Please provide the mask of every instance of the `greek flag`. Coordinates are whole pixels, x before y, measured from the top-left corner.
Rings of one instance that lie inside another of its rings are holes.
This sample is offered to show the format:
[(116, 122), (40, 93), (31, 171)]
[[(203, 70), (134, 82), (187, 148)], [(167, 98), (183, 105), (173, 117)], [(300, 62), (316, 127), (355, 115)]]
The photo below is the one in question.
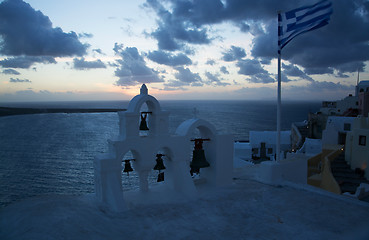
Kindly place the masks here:
[(313, 5), (299, 8), (283, 13), (278, 13), (278, 52), (280, 53), (281, 49), (290, 41), (295, 37), (305, 32), (313, 30), (321, 27), (329, 23), (330, 16), (333, 11), (331, 1), (323, 0)]

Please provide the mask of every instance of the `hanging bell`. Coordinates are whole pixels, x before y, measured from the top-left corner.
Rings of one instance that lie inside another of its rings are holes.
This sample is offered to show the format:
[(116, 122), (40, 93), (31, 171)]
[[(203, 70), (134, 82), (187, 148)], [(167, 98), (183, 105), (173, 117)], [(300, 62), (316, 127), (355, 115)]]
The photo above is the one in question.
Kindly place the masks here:
[(147, 125), (147, 121), (146, 120), (148, 113), (144, 112), (145, 113), (141, 113), (141, 120), (139, 130), (144, 131), (148, 131), (149, 129)]
[(205, 153), (202, 147), (203, 141), (208, 141), (211, 139), (193, 139), (195, 140), (190, 140), (195, 142), (195, 146), (193, 152), (192, 160), (190, 164), (191, 170), (191, 175), (194, 173), (199, 173), (200, 169), (201, 168), (205, 168), (210, 166), (205, 157)]
[(123, 172), (126, 172), (129, 177), (129, 172), (132, 172), (133, 170), (130, 163), (130, 160), (124, 160), (125, 163)]
[(191, 168), (193, 168), (195, 170), (197, 169), (209, 167), (210, 165), (207, 161), (205, 157), (205, 153), (203, 149), (196, 149), (194, 150), (193, 151), (193, 155), (192, 160), (190, 164)]
[(164, 181), (164, 172), (159, 172), (157, 180), (157, 182), (161, 182)]
[(157, 154), (156, 157), (157, 157), (156, 160), (156, 165), (154, 166), (154, 170), (160, 170), (158, 171), (166, 169), (165, 165), (164, 167), (162, 156), (166, 156), (162, 154)]

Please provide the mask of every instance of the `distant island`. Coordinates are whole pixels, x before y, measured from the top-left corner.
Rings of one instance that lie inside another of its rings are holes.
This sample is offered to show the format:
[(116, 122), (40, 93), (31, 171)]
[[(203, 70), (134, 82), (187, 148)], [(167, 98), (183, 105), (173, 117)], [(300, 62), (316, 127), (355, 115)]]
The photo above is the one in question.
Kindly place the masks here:
[(0, 107), (0, 117), (4, 116), (17, 115), (32, 114), (53, 113), (96, 113), (113, 112), (124, 111), (127, 109), (122, 109), (100, 108), (96, 109), (88, 108), (24, 108), (4, 107)]

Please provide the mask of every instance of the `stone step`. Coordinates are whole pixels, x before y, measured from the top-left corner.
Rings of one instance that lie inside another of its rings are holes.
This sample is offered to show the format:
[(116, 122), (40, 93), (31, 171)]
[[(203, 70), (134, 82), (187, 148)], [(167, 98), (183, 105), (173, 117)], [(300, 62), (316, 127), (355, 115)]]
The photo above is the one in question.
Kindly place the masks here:
[(340, 159), (335, 159), (332, 163), (332, 164), (335, 163), (343, 163), (347, 164), (347, 163), (344, 158)]
[(365, 182), (361, 179), (357, 179), (348, 177), (335, 177), (336, 180), (338, 184), (345, 183), (351, 183), (355, 184), (360, 185), (360, 183)]
[(357, 179), (361, 180), (361, 177), (353, 172), (349, 171), (335, 171), (333, 174), (334, 177), (336, 178), (340, 178), (340, 177), (344, 178), (348, 178)]
[(352, 170), (351, 169), (347, 164), (339, 163), (332, 163), (331, 166), (332, 171), (335, 169), (348, 169)]

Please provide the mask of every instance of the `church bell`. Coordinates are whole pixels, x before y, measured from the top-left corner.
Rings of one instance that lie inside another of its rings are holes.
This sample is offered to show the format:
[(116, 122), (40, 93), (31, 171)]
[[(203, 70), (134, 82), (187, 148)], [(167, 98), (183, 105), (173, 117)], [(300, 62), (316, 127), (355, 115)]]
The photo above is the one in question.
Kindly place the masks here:
[(125, 163), (123, 172), (126, 172), (127, 174), (127, 176), (129, 176), (129, 172), (132, 172), (133, 170), (130, 163), (130, 160), (124, 160)]
[(154, 170), (158, 170), (159, 172), (158, 176), (157, 181), (157, 182), (161, 182), (164, 181), (164, 172), (160, 172), (162, 170), (166, 169), (165, 165), (164, 167), (162, 156), (166, 156), (163, 154), (157, 154), (156, 157), (157, 157), (156, 160), (156, 165), (154, 166)]
[(190, 164), (191, 170), (191, 174), (195, 173), (199, 173), (200, 168), (205, 168), (210, 166), (205, 157), (205, 153), (202, 147), (203, 140), (204, 141), (208, 141), (211, 139), (195, 139), (190, 141), (195, 141), (195, 147), (193, 151), (193, 153), (192, 160)]
[(164, 167), (162, 156), (166, 156), (162, 154), (157, 154), (156, 157), (157, 157), (156, 160), (156, 164), (154, 168), (154, 170), (160, 170), (158, 171), (166, 169), (165, 165)]
[(149, 129), (147, 125), (147, 120), (146, 122), (147, 116), (149, 112), (142, 112), (141, 115), (141, 120), (139, 130), (144, 131), (148, 131)]

